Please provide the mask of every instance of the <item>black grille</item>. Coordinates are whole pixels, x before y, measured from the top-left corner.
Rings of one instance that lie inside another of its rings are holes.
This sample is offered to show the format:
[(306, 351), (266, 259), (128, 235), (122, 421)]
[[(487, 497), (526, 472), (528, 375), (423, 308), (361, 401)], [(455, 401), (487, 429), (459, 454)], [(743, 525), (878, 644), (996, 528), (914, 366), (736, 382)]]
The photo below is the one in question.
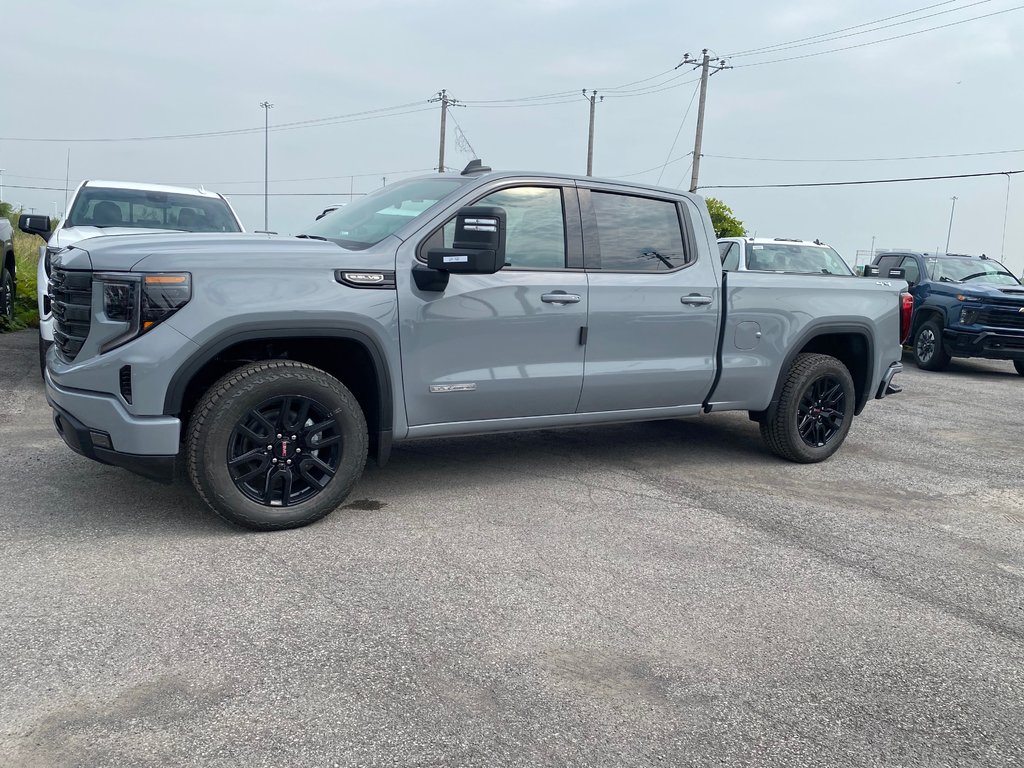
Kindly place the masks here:
[(1024, 329), (1024, 312), (1020, 311), (1020, 304), (1014, 307), (1003, 309), (987, 309), (980, 312), (978, 318), (978, 323), (982, 325), (999, 328)]
[(54, 341), (60, 355), (67, 361), (73, 361), (81, 349), (89, 333), (92, 314), (92, 273), (82, 271), (68, 271), (53, 267), (50, 279), (51, 308), (54, 320)]

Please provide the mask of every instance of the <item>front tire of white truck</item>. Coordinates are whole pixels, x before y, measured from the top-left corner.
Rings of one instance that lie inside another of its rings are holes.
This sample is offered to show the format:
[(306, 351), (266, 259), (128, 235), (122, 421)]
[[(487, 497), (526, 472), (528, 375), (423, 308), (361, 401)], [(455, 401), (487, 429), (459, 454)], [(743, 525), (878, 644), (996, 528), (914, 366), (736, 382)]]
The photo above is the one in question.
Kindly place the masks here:
[(266, 360), (231, 371), (214, 384), (200, 400), (189, 423), (186, 447), (187, 472), (196, 490), (213, 511), (230, 522), (256, 530), (277, 530), (304, 526), (329, 514), (345, 500), (363, 471), (367, 454), (368, 438), (366, 422), (358, 401), (340, 381), (323, 371), (303, 363), (284, 360)]
[(839, 360), (828, 355), (803, 353), (797, 356), (786, 375), (778, 403), (769, 409), (760, 424), (761, 435), (770, 450), (781, 457), (799, 463), (813, 463), (823, 461), (836, 452), (847, 436), (853, 419), (856, 400), (854, 383), (847, 367)]

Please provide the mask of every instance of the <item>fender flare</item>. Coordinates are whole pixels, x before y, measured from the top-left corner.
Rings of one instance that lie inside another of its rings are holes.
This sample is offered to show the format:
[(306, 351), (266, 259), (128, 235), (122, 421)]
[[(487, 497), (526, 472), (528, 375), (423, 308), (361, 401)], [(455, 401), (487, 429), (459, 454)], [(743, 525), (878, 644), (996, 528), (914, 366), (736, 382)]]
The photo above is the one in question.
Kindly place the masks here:
[(866, 379), (863, 391), (857, 401), (854, 413), (858, 416), (872, 397), (872, 384), (875, 372), (875, 350), (873, 328), (866, 323), (849, 322), (833, 323), (826, 320), (811, 324), (803, 330), (784, 358), (770, 403), (767, 410), (771, 410), (777, 406), (786, 377), (797, 355), (807, 344), (817, 337), (834, 334), (855, 335), (862, 337), (866, 344), (868, 357)]
[(260, 339), (327, 338), (352, 340), (360, 344), (367, 350), (376, 373), (379, 409), (378, 448), (378, 461), (382, 451), (389, 452), (394, 421), (394, 406), (391, 374), (386, 355), (373, 337), (363, 331), (348, 327), (330, 327), (305, 325), (301, 322), (279, 321), (272, 325), (257, 323), (234, 328), (203, 343), (201, 348), (188, 358), (172, 376), (165, 394), (163, 411), (165, 415), (180, 414), (186, 390), (193, 377), (208, 363), (225, 350), (239, 343)]

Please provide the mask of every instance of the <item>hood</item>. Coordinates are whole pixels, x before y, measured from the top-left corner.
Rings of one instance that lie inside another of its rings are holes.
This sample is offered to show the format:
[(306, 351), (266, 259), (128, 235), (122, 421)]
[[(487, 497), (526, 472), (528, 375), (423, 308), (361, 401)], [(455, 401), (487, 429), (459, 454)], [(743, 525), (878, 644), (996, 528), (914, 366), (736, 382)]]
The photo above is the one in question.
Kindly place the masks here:
[(70, 246), (86, 239), (103, 236), (130, 234), (165, 233), (176, 230), (160, 229), (148, 229), (133, 227), (106, 227), (79, 226), (75, 227), (60, 228), (55, 231), (48, 244), (49, 246), (61, 248)]
[[(336, 269), (348, 266), (363, 269), (394, 269), (396, 246), (401, 242), (390, 237), (373, 248), (362, 251), (350, 251), (332, 242), (291, 237), (240, 233), (183, 233), (163, 232), (158, 234), (132, 234), (105, 236), (84, 241), (60, 255), (69, 255), (61, 261), (66, 268), (120, 271), (189, 271), (230, 267), (280, 270), (283, 265)], [(71, 266), (72, 254), (83, 253), (90, 263), (86, 266)]]
[(1004, 285), (963, 283), (956, 286), (954, 292), (969, 296), (992, 300), (996, 300), (1000, 303), (1017, 302), (1024, 304), (1024, 285)]

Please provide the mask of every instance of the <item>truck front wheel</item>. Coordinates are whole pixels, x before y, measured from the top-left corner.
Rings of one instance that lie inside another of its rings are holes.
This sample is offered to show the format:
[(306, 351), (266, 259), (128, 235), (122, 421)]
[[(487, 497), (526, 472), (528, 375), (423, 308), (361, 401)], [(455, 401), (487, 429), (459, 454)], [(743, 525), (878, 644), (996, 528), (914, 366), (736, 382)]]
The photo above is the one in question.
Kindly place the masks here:
[(15, 294), (16, 290), (14, 278), (10, 272), (4, 267), (0, 273), (0, 314), (9, 322), (13, 322), (15, 316), (14, 307)]
[(950, 359), (943, 346), (942, 339), (942, 328), (939, 322), (933, 319), (922, 324), (918, 329), (914, 339), (914, 356), (917, 366), (922, 369), (930, 371), (942, 371), (948, 366)]
[(239, 525), (258, 530), (276, 530), (304, 526), (326, 516), (344, 501), (362, 473), (367, 453), (368, 439), (366, 421), (357, 400), (340, 381), (321, 370), (295, 361), (267, 360), (236, 369), (217, 381), (200, 400), (189, 423), (186, 450), (188, 474), (199, 495), (219, 516)]
[(770, 450), (782, 457), (795, 462), (808, 463), (820, 462), (830, 457), (845, 440), (853, 419), (856, 395), (852, 378), (846, 366), (836, 358), (827, 355), (803, 353), (797, 356), (787, 373), (777, 405), (770, 407), (760, 425), (761, 435)]

